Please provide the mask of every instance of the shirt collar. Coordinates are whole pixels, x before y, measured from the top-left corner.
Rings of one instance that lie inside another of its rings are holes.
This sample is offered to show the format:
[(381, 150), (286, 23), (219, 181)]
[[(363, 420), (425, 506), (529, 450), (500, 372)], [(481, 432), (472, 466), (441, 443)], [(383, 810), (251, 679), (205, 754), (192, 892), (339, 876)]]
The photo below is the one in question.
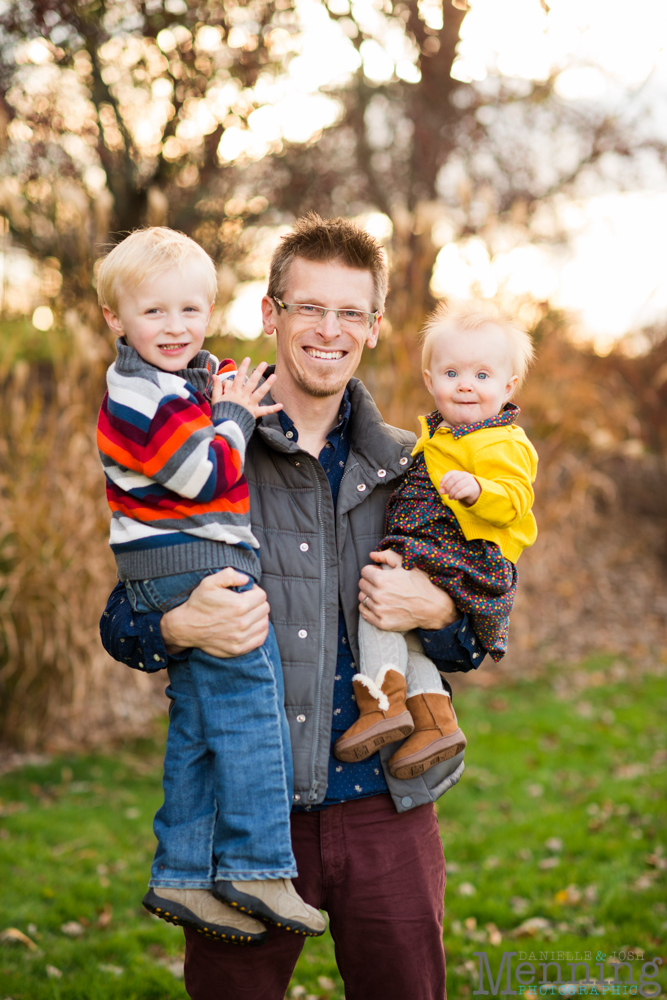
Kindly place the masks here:
[[(515, 404), (508, 401), (500, 413), (483, 421), (479, 421), (470, 425), (460, 425), (450, 428), (453, 438), (457, 440), (477, 430), (485, 428), (505, 426), (513, 424), (521, 409)], [(425, 417), (431, 437), (442, 422), (442, 416), (437, 410)]]
[[(338, 415), (338, 420), (336, 424), (327, 435), (327, 440), (332, 442), (335, 445), (340, 436), (346, 432), (348, 428), (351, 412), (351, 402), (348, 388), (346, 387), (341, 403)], [(298, 432), (293, 422), (287, 413), (282, 409), (277, 415), (284, 435), (294, 442), (298, 441)]]

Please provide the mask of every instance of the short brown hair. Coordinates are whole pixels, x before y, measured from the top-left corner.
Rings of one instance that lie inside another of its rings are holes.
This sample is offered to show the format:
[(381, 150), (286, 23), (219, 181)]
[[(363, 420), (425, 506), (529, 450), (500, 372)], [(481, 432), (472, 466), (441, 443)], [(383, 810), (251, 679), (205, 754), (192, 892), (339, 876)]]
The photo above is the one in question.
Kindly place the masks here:
[(282, 238), (272, 257), (270, 270), (268, 293), (270, 297), (284, 298), (289, 268), (295, 257), (317, 262), (339, 262), (347, 267), (369, 271), (372, 275), (374, 291), (373, 311), (383, 310), (388, 288), (388, 269), (384, 248), (373, 236), (345, 218), (324, 219), (312, 211), (296, 221), (293, 230)]
[(118, 292), (120, 287), (135, 288), (143, 281), (179, 265), (186, 260), (196, 260), (201, 265), (211, 303), (215, 301), (217, 289), (217, 277), (214, 263), (202, 247), (183, 233), (164, 227), (152, 227), (134, 231), (121, 242), (115, 246), (103, 260), (99, 268), (96, 281), (99, 304), (110, 308), (114, 313), (118, 314)]
[(521, 386), (534, 359), (535, 353), (530, 335), (513, 320), (502, 313), (493, 302), (474, 300), (470, 301), (441, 302), (428, 318), (422, 332), (422, 371), (430, 369), (433, 349), (439, 334), (456, 330), (464, 334), (478, 330), (489, 325), (495, 325), (501, 329), (507, 339), (514, 374), (518, 377), (517, 390)]

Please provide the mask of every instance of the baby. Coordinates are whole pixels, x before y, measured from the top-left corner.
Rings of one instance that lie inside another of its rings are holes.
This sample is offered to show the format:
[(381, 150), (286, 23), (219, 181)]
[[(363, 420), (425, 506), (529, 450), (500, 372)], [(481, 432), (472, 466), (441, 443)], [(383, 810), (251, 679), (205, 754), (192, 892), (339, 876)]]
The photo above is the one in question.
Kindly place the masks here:
[[(215, 358), (202, 348), (216, 293), (216, 272), (211, 258), (191, 239), (166, 227), (134, 231), (103, 260), (98, 276), (98, 295), (108, 327), (117, 335), (117, 360), (110, 368), (98, 425), (98, 445), (107, 480), (107, 496), (113, 512), (110, 539), (120, 577), (135, 613), (165, 612), (183, 603), (203, 578), (229, 566), (245, 575), (247, 590), (260, 578), (259, 545), (251, 530), (248, 487), (243, 473), (245, 452), (259, 416), (280, 410), (281, 405), (260, 405), (275, 376), (259, 385), (265, 363), (246, 378), (251, 360), (246, 357), (236, 374), (234, 362), (223, 363), (224, 377)], [(154, 828), (158, 843), (144, 906), (164, 920), (191, 927), (210, 938), (244, 944), (262, 943), (268, 933), (263, 920), (302, 935), (320, 935), (326, 927), (322, 915), (299, 897), (290, 880), (297, 875), (291, 843), (292, 758), (283, 702), (283, 677), (273, 630), (262, 646), (242, 656), (221, 660), (195, 648), (170, 658), (168, 668), (171, 705), (164, 769), (164, 803), (155, 816)]]
[[(517, 586), (516, 563), (523, 549), (533, 544), (538, 533), (531, 509), (538, 456), (523, 430), (514, 423), (520, 409), (509, 401), (522, 382), (535, 353), (528, 334), (500, 315), (491, 304), (461, 303), (453, 308), (441, 304), (428, 320), (424, 330), (422, 364), (425, 383), (438, 409), (420, 420), (422, 433), (413, 453), (415, 461), (387, 506), (386, 536), (378, 547), (400, 555), (404, 568), (420, 567), (434, 583), (447, 591), (460, 611), (466, 612), (481, 648), (472, 658), (480, 660), (485, 650), (497, 662), (506, 652), (509, 618)], [(397, 778), (410, 778), (461, 752), (467, 743), (435, 665), (425, 656), (417, 633), (383, 632), (362, 618), (360, 624), (361, 667), (353, 682), (361, 717), (337, 741), (333, 753), (344, 762), (364, 759), (382, 746), (408, 737), (388, 761), (391, 774)], [(397, 564), (396, 556), (388, 554), (379, 558), (386, 570)]]

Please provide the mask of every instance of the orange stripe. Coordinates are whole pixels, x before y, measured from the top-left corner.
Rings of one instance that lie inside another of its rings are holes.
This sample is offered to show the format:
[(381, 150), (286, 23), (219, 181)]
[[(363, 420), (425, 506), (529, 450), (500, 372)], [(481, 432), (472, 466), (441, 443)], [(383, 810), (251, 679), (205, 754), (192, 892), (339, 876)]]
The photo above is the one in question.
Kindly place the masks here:
[(157, 470), (164, 467), (173, 455), (193, 433), (193, 431), (211, 425), (209, 421), (202, 416), (195, 420), (180, 424), (156, 453), (147, 459), (144, 465), (145, 474), (151, 478)]

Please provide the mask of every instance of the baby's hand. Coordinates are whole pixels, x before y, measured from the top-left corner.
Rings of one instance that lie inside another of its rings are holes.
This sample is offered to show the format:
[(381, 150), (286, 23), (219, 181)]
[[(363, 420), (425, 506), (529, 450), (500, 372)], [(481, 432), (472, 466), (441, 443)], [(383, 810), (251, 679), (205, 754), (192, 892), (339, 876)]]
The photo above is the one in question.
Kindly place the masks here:
[(479, 483), (473, 475), (467, 472), (454, 470), (445, 474), (442, 478), (440, 485), (440, 493), (447, 496), (452, 500), (456, 500), (469, 507), (477, 501), (482, 492)]
[(256, 418), (269, 414), (277, 412), (282, 409), (282, 404), (278, 403), (266, 406), (260, 403), (277, 378), (273, 373), (258, 387), (261, 378), (267, 367), (266, 362), (261, 362), (248, 378), (247, 373), (252, 359), (246, 357), (241, 364), (234, 378), (222, 379), (218, 376), (214, 376), (214, 384), (212, 392), (212, 403), (219, 402), (224, 396), (225, 400), (237, 403), (245, 408)]

